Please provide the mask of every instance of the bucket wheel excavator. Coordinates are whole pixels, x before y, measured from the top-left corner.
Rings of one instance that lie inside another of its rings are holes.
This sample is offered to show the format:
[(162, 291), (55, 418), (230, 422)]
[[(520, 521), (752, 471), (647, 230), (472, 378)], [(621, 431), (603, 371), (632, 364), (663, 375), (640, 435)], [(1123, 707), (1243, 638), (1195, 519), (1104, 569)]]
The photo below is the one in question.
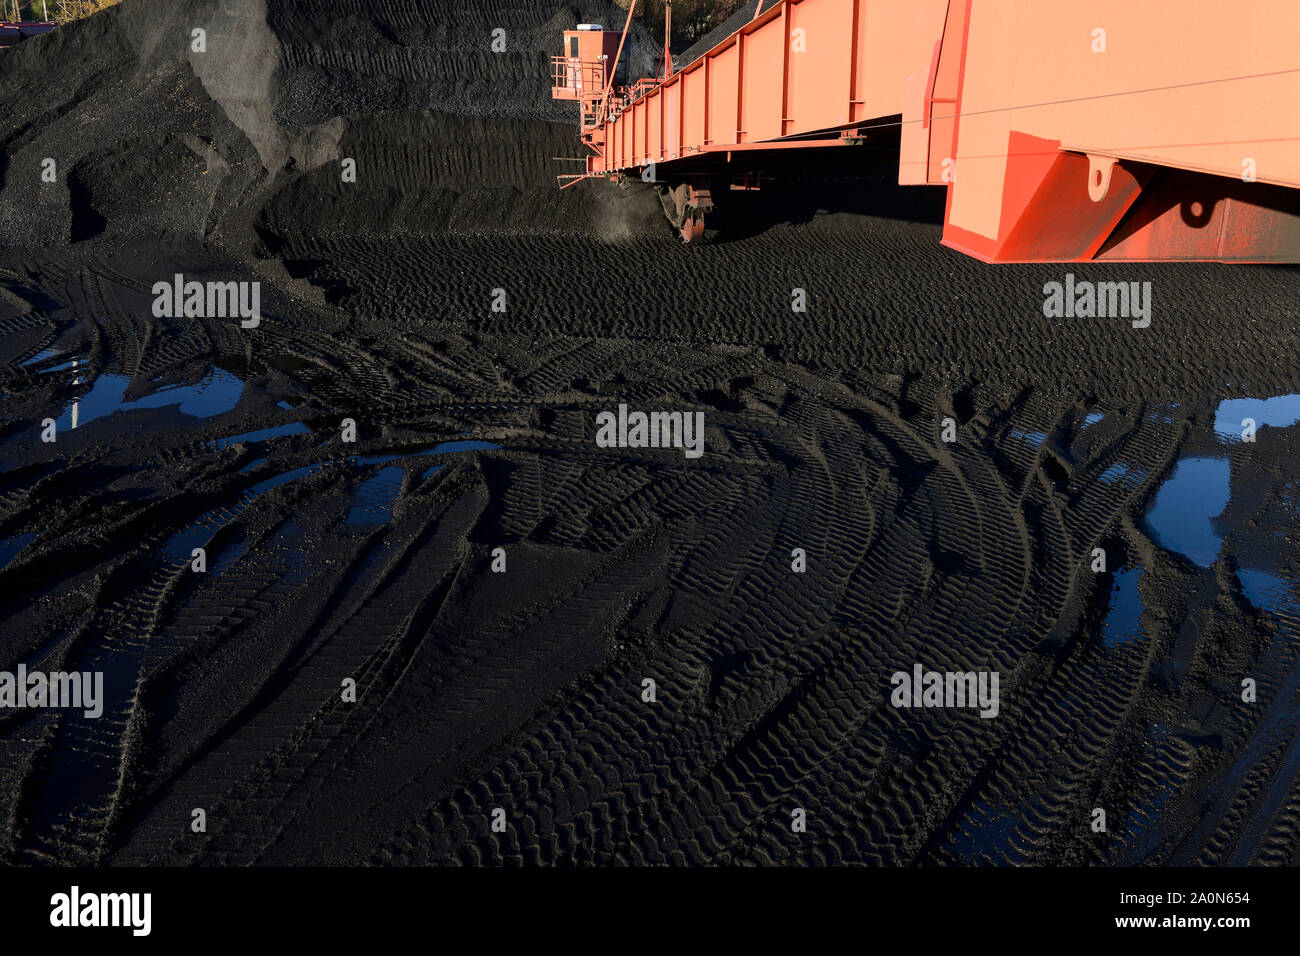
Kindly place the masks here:
[(621, 34), (591, 23), (563, 33), (563, 55), (553, 58), (552, 98), (578, 102), (584, 171), (560, 177), (562, 189), (594, 177), (655, 183), (666, 218), (685, 242), (697, 242), (712, 232), (723, 192), (760, 189), (775, 169), (802, 179), (829, 154), (853, 164), (884, 144), (898, 160), (898, 183), (946, 189), (943, 244), (987, 262), (1169, 261), (1300, 262), (1300, 119), (1280, 104), (1300, 103), (1300, 5), (1293, 0), (1225, 4), (1220, 0), (1095, 0), (1087, 4), (1053, 4), (1035, 0), (758, 0), (743, 26), (678, 70), (669, 52), (670, 6), (661, 66), (654, 77), (629, 80), (622, 58), (637, 3), (633, 0)]

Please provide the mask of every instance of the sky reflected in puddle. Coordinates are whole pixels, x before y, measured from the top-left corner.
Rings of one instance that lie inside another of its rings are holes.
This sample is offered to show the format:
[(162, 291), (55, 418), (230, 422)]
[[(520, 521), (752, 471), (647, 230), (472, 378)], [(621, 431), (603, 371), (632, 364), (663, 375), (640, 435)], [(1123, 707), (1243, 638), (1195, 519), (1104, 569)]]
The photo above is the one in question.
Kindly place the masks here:
[(67, 405), (58, 420), (58, 429), (83, 427), (93, 421), (120, 412), (176, 406), (182, 414), (200, 418), (208, 418), (227, 413), (236, 407), (243, 390), (242, 380), (230, 373), (214, 367), (198, 384), (166, 387), (153, 393), (131, 401), (124, 400), (131, 379), (127, 376), (108, 373), (99, 376), (87, 394)]
[(1209, 568), (1217, 558), (1222, 539), (1214, 530), (1211, 520), (1223, 512), (1230, 499), (1230, 465), (1227, 459), (1214, 457), (1191, 457), (1180, 460), (1158, 491), (1153, 505), (1145, 516), (1145, 522), (1161, 545), (1185, 556), (1201, 567)]

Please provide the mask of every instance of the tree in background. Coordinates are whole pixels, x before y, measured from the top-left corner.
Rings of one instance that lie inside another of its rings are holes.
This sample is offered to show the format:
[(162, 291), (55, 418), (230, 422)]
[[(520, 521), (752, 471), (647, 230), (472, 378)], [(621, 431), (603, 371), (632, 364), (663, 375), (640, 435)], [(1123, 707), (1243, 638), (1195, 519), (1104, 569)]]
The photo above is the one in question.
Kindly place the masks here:
[(50, 13), (57, 22), (67, 22), (86, 17), (117, 4), (121, 0), (57, 0), (57, 10), (55, 10), (56, 4), (51, 0), (47, 0), (51, 9)]
[(51, 20), (62, 23), (86, 17), (118, 3), (121, 0), (0, 0), (0, 20), (14, 19), (25, 22)]
[(39, 0), (0, 0), (0, 19), (26, 22), (53, 19), (57, 9), (57, 0), (45, 0), (44, 4)]
[[(755, 0), (672, 0), (672, 45), (675, 49), (693, 44), (721, 23), (741, 7), (747, 5), (756, 6)], [(651, 36), (658, 38), (663, 37), (665, 0), (637, 0), (637, 15)], [(629, 6), (629, 0), (617, 0), (625, 9)]]
[(116, 4), (121, 0), (0, 0), (0, 20), (14, 19), (25, 22), (51, 20), (61, 23), (65, 23), (86, 17)]

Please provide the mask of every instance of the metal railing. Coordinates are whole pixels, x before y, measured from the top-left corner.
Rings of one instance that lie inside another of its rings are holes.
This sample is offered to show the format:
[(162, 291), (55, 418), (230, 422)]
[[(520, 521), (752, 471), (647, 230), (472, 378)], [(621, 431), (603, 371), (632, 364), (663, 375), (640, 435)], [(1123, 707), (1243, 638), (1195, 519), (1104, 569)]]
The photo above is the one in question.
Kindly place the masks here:
[(574, 91), (574, 99), (596, 96), (603, 92), (606, 82), (605, 62), (601, 60), (582, 60), (572, 57), (559, 56), (552, 58), (552, 75), (553, 95), (563, 91)]

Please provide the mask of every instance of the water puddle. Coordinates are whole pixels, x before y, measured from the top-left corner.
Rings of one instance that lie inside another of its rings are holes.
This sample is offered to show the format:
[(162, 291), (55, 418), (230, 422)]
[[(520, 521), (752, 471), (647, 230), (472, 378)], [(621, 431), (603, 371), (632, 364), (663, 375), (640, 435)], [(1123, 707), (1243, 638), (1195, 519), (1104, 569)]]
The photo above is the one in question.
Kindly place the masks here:
[(1296, 598), (1290, 583), (1278, 575), (1255, 569), (1239, 568), (1237, 574), (1244, 594), (1252, 604), (1289, 623), (1300, 618), (1300, 604)]
[(1033, 448), (1039, 448), (1048, 436), (1045, 432), (1031, 431), (1013, 428), (1008, 431), (1008, 436), (1024, 443)]
[(0, 571), (4, 568), (32, 541), (38, 536), (35, 532), (16, 535), (5, 539), (0, 539)]
[[(45, 349), (19, 364), (19, 367), (29, 367), (69, 353), (58, 349)], [(79, 365), (78, 360), (74, 358), (59, 364), (38, 370), (37, 375), (43, 375), (73, 369)]]
[(61, 354), (58, 350), (52, 349), (46, 349), (39, 352), (35, 355), (19, 363), (19, 367), (27, 367)]
[(1175, 420), (1175, 414), (1181, 407), (1179, 403), (1165, 403), (1152, 406), (1152, 410), (1146, 416), (1148, 421), (1166, 424), (1174, 424)]
[(1230, 465), (1227, 459), (1214, 457), (1189, 457), (1179, 461), (1171, 475), (1162, 484), (1150, 509), (1145, 516), (1145, 522), (1161, 546), (1185, 556), (1201, 567), (1209, 568), (1217, 558), (1222, 540), (1213, 528), (1212, 520), (1223, 512), (1230, 499)]
[[(1232, 496), (1230, 463), (1226, 455), (1187, 456), (1178, 461), (1171, 475), (1164, 481), (1144, 519), (1147, 526), (1161, 545), (1187, 557), (1206, 569), (1215, 563), (1223, 538), (1215, 531), (1214, 520), (1224, 512)], [(1221, 400), (1215, 412), (1214, 433), (1223, 448), (1240, 445), (1244, 419), (1252, 419), (1257, 427), (1285, 428), (1300, 424), (1300, 395), (1288, 394), (1263, 399), (1251, 398)]]
[(214, 529), (201, 525), (196, 527), (185, 529), (173, 535), (161, 546), (164, 553), (175, 560), (183, 562), (190, 562), (193, 550), (205, 546), (213, 533)]
[[(490, 442), (475, 440), (457, 440), (439, 444), (427, 450), (349, 456), (349, 463), (358, 466), (386, 465), (378, 473), (362, 482), (347, 518), (347, 523), (356, 526), (387, 524), (391, 519), (395, 500), (400, 492), (405, 475), (404, 468), (391, 463), (432, 456), (482, 451), (499, 450), (501, 446)], [(422, 481), (446, 467), (440, 464), (428, 467), (419, 475)]]
[(231, 567), (247, 552), (248, 544), (247, 540), (240, 540), (217, 555), (209, 564), (209, 572), (218, 577)]
[(1278, 428), (1288, 427), (1300, 423), (1300, 395), (1288, 394), (1265, 399), (1232, 399), (1221, 402), (1215, 414), (1214, 430), (1221, 440), (1241, 441), (1244, 418), (1253, 420), (1257, 428), (1266, 425)]
[(1141, 622), (1143, 606), (1138, 587), (1139, 580), (1144, 572), (1142, 568), (1121, 568), (1114, 573), (1109, 612), (1103, 626), (1102, 639), (1106, 647), (1117, 647), (1144, 635)]
[(256, 442), (283, 436), (305, 434), (310, 430), (300, 422), (294, 422), (283, 425), (267, 428), (218, 439), (213, 444), (219, 449), (225, 449), (239, 443)]
[(259, 495), (269, 490), (313, 473), (323, 467), (319, 463), (306, 466), (282, 473), (254, 484), (251, 489), (253, 495)]
[(421, 457), (432, 453), (425, 450), (425, 452), (410, 452), (349, 456), (348, 460), (352, 465), (365, 466), (379, 464), (383, 464), (414, 457)]
[(208, 573), (218, 576), (236, 562), (247, 550), (247, 541), (242, 539), (225, 547), (222, 551), (215, 554), (208, 548), (212, 538), (220, 529), (220, 525), (201, 523), (193, 527), (185, 529), (175, 534), (163, 544), (162, 549), (167, 556), (185, 565), (193, 559), (193, 549), (204, 548), (207, 552), (206, 556)]
[(1130, 467), (1121, 462), (1116, 462), (1100, 474), (1099, 480), (1110, 483), (1124, 483), (1130, 485), (1135, 485), (1146, 479), (1148, 472)]
[(125, 401), (125, 393), (131, 381), (127, 376), (106, 373), (99, 376), (87, 394), (67, 405), (58, 422), (59, 429), (81, 427), (95, 420), (118, 412), (177, 406), (180, 413), (200, 418), (210, 418), (234, 410), (242, 393), (243, 383), (239, 378), (221, 369), (214, 369), (195, 385), (165, 387), (154, 393), (132, 401)]
[(409, 451), (393, 453), (350, 456), (349, 461), (356, 465), (386, 464), (395, 461), (412, 458), (477, 451), (500, 450), (501, 446), (490, 442), (469, 440), (440, 443), (431, 449), (420, 451)]
[(458, 440), (439, 444), (432, 450), (431, 454), (446, 454), (473, 451), (501, 450), (501, 446), (491, 442), (471, 440)]

